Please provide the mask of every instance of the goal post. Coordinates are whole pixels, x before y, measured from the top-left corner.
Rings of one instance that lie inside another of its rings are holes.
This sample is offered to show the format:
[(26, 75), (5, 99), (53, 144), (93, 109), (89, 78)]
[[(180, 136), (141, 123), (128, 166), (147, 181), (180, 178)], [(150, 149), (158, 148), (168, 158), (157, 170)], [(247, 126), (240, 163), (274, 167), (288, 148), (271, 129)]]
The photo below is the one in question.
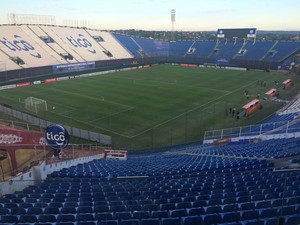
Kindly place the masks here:
[(26, 109), (34, 112), (37, 113), (41, 111), (46, 111), (48, 110), (47, 101), (45, 100), (33, 97), (29, 97), (25, 99), (25, 107)]

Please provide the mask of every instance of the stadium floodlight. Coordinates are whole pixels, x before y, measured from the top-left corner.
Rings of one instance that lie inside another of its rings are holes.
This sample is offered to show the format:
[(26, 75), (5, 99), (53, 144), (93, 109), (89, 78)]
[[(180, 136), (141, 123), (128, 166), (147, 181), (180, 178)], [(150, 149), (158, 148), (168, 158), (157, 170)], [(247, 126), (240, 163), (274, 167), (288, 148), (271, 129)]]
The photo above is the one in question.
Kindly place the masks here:
[(41, 111), (47, 111), (48, 109), (47, 105), (47, 101), (45, 100), (33, 97), (29, 97), (25, 99), (25, 108), (36, 113), (37, 113)]
[(173, 9), (171, 11), (171, 19), (172, 25), (171, 36), (171, 40), (169, 41), (175, 41), (174, 32), (174, 27), (176, 15), (176, 11), (177, 10)]

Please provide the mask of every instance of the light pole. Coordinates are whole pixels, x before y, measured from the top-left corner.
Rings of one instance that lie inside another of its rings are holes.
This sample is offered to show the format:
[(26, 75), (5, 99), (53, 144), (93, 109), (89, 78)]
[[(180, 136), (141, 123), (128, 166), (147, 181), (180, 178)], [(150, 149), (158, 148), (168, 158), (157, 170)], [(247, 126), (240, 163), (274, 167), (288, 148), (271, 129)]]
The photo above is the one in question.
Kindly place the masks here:
[(172, 25), (171, 34), (171, 41), (170, 39), (171, 42), (175, 41), (174, 32), (174, 27), (176, 15), (176, 11), (177, 10), (173, 9), (171, 11), (171, 21)]

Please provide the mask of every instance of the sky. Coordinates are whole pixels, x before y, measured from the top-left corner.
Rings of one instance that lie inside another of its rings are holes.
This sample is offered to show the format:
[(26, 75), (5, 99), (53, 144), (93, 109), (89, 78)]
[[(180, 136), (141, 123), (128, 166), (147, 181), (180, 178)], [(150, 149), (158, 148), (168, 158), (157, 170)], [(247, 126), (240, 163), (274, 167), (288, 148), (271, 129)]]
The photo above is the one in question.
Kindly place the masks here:
[(55, 16), (56, 24), (59, 25), (81, 24), (77, 21), (82, 21), (90, 27), (103, 30), (126, 29), (159, 30), (171, 30), (172, 26), (171, 19), (171, 10), (175, 8), (176, 14), (174, 26), (174, 30), (181, 31), (215, 31), (219, 28), (256, 28), (259, 30), (287, 30), (300, 31), (300, 0), (194, 0), (8, 0), (1, 2), (0, 13), (0, 24), (8, 23), (7, 14), (11, 13), (20, 14), (47, 15)]

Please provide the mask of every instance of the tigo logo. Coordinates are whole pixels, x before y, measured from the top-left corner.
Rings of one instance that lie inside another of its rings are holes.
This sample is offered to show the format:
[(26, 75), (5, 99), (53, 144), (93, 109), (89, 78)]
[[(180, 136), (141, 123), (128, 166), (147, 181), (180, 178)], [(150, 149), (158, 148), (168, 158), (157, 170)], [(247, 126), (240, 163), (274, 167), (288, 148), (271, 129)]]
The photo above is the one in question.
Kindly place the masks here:
[(59, 150), (60, 150), (67, 146), (69, 142), (69, 135), (67, 131), (62, 125), (56, 124), (52, 124), (45, 129), (45, 138), (46, 142), (50, 145), (52, 149)]

